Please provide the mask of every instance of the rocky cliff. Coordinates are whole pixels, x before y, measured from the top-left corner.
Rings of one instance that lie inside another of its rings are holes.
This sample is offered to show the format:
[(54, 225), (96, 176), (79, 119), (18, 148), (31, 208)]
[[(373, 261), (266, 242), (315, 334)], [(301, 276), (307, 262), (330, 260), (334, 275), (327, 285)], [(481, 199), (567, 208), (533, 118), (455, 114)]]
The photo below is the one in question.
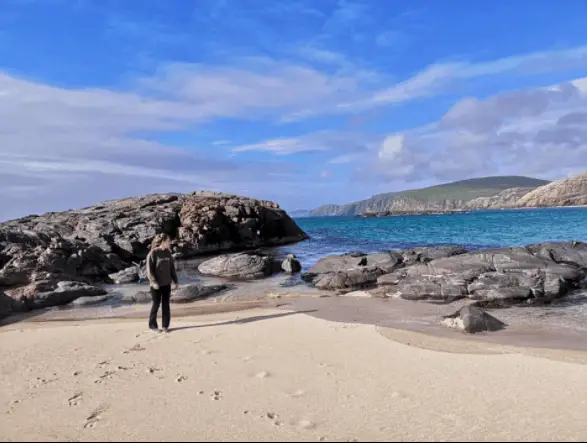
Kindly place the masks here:
[(518, 199), (526, 193), (548, 183), (547, 181), (524, 177), (506, 176), (504, 177), (488, 177), (461, 181), (425, 188), (377, 195), (368, 199), (344, 205), (325, 205), (313, 211), (311, 216), (348, 216), (361, 215), (367, 213), (394, 213), (435, 212), (478, 209), (513, 208)]
[(587, 173), (583, 173), (567, 179), (559, 180), (536, 189), (522, 197), (516, 204), (520, 207), (546, 207), (569, 206), (578, 206), (587, 205)]
[[(286, 244), (303, 240), (308, 237), (276, 203), (217, 193), (197, 192), (188, 195), (173, 194), (155, 195), (111, 201), (84, 209), (29, 217), (0, 224), (0, 291), (20, 300), (33, 300), (41, 294), (48, 299), (59, 293), (63, 300), (80, 293), (80, 288), (58, 286), (59, 282), (71, 281), (84, 283), (109, 282), (111, 274), (128, 268), (144, 259), (154, 236), (162, 232), (170, 234), (173, 239), (175, 257), (186, 258), (206, 253)], [(89, 295), (93, 289), (85, 288)]]

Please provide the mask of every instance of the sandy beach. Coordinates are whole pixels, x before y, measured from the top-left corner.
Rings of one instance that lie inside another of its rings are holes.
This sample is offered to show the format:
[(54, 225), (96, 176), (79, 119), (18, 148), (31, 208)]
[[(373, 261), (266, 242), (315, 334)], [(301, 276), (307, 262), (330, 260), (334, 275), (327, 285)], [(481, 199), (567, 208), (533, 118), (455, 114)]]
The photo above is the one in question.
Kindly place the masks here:
[(119, 319), (66, 322), (17, 323), (0, 328), (1, 441), (134, 441), (202, 441), (382, 441), (386, 440), (545, 441), (582, 441), (587, 438), (587, 399), (586, 354), (577, 351), (533, 352), (490, 343), (456, 340), (379, 327), (324, 320), (302, 313), (268, 308), (175, 318), (173, 332), (166, 335), (146, 332), (143, 319)]

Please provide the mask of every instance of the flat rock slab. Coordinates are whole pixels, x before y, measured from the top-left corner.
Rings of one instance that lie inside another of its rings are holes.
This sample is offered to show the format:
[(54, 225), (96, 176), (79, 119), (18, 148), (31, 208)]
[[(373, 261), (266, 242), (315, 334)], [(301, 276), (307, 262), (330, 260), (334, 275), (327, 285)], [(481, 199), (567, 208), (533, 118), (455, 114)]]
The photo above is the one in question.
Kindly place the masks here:
[(244, 252), (242, 253), (221, 255), (206, 261), (199, 265), (198, 269), (201, 274), (230, 279), (238, 279), (247, 280), (261, 278), (271, 275), (275, 267), (272, 258), (255, 252)]

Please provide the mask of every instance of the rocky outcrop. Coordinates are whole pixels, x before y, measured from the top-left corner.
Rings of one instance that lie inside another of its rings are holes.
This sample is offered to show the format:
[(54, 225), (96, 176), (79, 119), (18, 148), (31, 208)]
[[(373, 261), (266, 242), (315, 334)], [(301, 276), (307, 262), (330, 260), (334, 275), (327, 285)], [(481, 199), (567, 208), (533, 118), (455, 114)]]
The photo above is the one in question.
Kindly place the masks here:
[(37, 281), (26, 286), (8, 290), (6, 294), (13, 299), (13, 311), (15, 306), (20, 310), (26, 310), (37, 309), (68, 304), (82, 297), (93, 297), (106, 295), (108, 293), (104, 289), (79, 282), (59, 281), (61, 282), (49, 281)]
[(460, 330), (470, 334), (485, 332), (493, 332), (501, 330), (505, 328), (506, 324), (477, 307), (471, 306), (467, 306), (450, 316), (445, 317), (445, 318), (441, 324), (447, 327)]
[(233, 254), (228, 254), (219, 256), (206, 261), (199, 265), (198, 270), (201, 274), (229, 279), (233, 279), (248, 280), (266, 277), (272, 274), (275, 267), (275, 265), (271, 257), (257, 252), (252, 251)]
[[(174, 255), (178, 258), (186, 258), (202, 254), (237, 249), (244, 250), (261, 246), (273, 246), (305, 240), (307, 236), (276, 203), (223, 194), (206, 192), (197, 192), (190, 194), (161, 194), (106, 202), (86, 209), (28, 217), (0, 224), (0, 291), (13, 290), (30, 291), (45, 282), (75, 281), (88, 284), (117, 282), (121, 283), (132, 282), (144, 277), (143, 267), (136, 265), (144, 260), (154, 237), (160, 233), (168, 233), (173, 239)], [(68, 299), (66, 295), (60, 297), (48, 297), (43, 305), (50, 304), (53, 299), (60, 304)]]
[(208, 285), (206, 286), (195, 284), (181, 286), (179, 289), (172, 292), (171, 302), (180, 304), (184, 303), (188, 303), (217, 294), (227, 289), (228, 285)]
[(348, 290), (368, 287), (376, 284), (379, 277), (400, 268), (418, 263), (426, 263), (436, 258), (447, 257), (467, 252), (464, 248), (450, 246), (446, 247), (425, 247), (402, 251), (394, 251), (372, 254), (353, 253), (337, 256), (330, 256), (322, 259), (306, 273), (301, 278), (321, 289), (333, 289)]
[(464, 209), (482, 209), (486, 210), (493, 209), (504, 209), (515, 208), (521, 198), (536, 188), (520, 187), (518, 188), (513, 188), (502, 191), (496, 195), (487, 197), (481, 197), (465, 202)]
[(547, 207), (570, 206), (578, 206), (587, 205), (587, 173), (583, 173), (567, 179), (556, 181), (536, 189), (522, 197), (517, 204), (518, 207)]
[(391, 297), (399, 297), (410, 300), (428, 300), (448, 302), (463, 298), (467, 298), (483, 305), (500, 307), (521, 303), (546, 303), (563, 296), (570, 290), (579, 286), (587, 273), (587, 244), (576, 242), (549, 243), (517, 248), (508, 248), (479, 251), (431, 260), (426, 263), (419, 263), (398, 268), (394, 272), (378, 277), (378, 285), (388, 287), (387, 295)]

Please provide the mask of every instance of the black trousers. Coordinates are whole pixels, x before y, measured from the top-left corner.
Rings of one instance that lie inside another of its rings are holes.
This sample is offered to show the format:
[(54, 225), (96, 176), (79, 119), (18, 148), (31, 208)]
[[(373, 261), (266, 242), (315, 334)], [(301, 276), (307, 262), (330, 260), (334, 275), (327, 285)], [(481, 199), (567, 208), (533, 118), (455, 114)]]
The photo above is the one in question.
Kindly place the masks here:
[(171, 319), (170, 304), (171, 286), (164, 286), (157, 289), (151, 288), (151, 294), (153, 302), (149, 320), (149, 327), (152, 329), (158, 329), (157, 316), (160, 305), (162, 304), (162, 312), (163, 328), (165, 329), (169, 328)]

